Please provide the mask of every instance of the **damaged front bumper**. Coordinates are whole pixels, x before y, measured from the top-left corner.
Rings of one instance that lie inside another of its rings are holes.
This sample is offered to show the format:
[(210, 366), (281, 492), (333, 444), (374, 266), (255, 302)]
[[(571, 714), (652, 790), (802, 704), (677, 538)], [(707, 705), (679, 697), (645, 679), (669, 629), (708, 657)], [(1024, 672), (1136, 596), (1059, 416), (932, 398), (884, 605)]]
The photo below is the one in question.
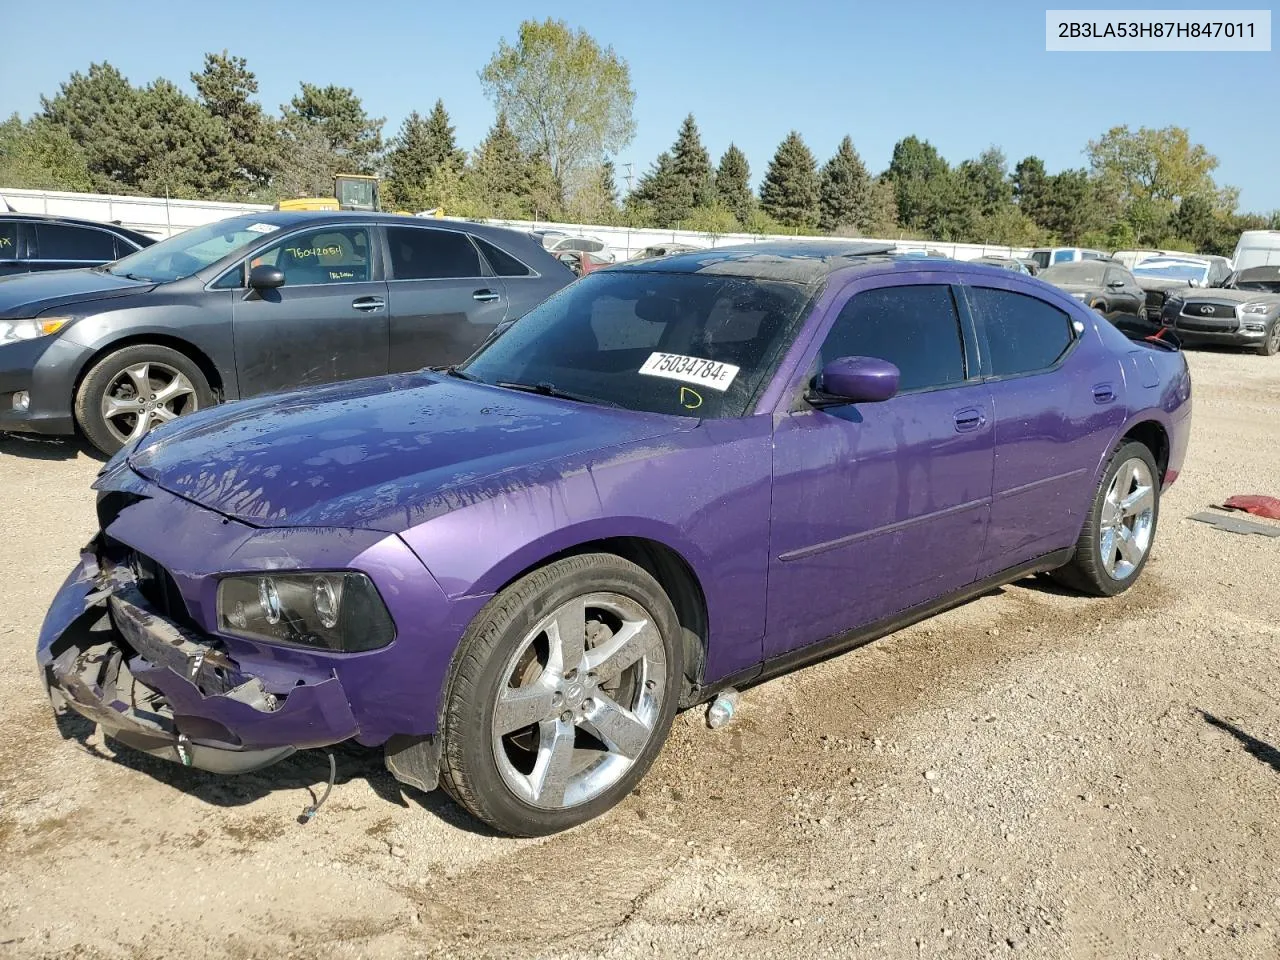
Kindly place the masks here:
[(329, 745), (355, 737), (360, 729), (337, 676), (310, 683), (300, 680), (285, 692), (271, 692), (261, 678), (248, 674), (214, 641), (151, 611), (128, 568), (100, 569), (94, 550), (85, 550), (80, 563), (60, 589), (42, 627), (36, 654), (42, 677), (56, 713), (71, 711), (101, 726), (112, 740), (156, 757), (224, 775), (247, 772), (273, 764), (298, 750)]

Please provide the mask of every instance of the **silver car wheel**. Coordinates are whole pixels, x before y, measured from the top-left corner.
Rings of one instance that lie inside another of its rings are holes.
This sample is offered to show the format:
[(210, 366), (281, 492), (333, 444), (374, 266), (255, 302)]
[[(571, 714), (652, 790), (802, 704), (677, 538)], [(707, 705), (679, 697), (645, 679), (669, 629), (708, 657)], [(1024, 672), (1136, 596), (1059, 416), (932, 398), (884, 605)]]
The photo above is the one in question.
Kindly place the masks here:
[(665, 698), (666, 654), (656, 622), (639, 603), (617, 593), (593, 593), (567, 601), (529, 630), (503, 668), (501, 686), (493, 707), (491, 731), (495, 763), (506, 786), (518, 797), (535, 807), (551, 810), (573, 807), (599, 796), (626, 773), (649, 744)]
[(185, 374), (165, 363), (150, 361), (133, 365), (120, 372), (111, 382), (103, 395), (101, 406), (102, 417), (111, 434), (122, 444), (141, 437), (154, 426), (198, 409), (199, 402), (195, 387)]
[(1103, 568), (1110, 577), (1118, 581), (1126, 580), (1134, 574), (1151, 545), (1155, 514), (1156, 492), (1151, 471), (1146, 462), (1139, 458), (1131, 458), (1122, 463), (1108, 488), (1100, 515), (1099, 548)]

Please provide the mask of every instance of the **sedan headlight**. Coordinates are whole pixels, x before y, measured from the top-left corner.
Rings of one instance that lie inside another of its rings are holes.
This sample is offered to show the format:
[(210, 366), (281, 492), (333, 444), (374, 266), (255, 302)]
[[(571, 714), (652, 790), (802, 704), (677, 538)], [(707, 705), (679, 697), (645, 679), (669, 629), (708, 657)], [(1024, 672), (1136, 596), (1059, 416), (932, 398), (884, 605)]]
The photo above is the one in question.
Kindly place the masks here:
[(4, 343), (35, 339), (55, 334), (71, 321), (71, 317), (44, 317), (43, 318), (16, 320), (0, 320), (0, 343)]
[(220, 632), (243, 638), (343, 652), (356, 652), (376, 649), (392, 643), (396, 629), (372, 581), (363, 573), (343, 572), (271, 573), (232, 576), (221, 579), (217, 594), (217, 618)]
[(1273, 304), (1265, 302), (1251, 302), (1243, 304), (1240, 308), (1241, 314), (1264, 315), (1272, 308)]

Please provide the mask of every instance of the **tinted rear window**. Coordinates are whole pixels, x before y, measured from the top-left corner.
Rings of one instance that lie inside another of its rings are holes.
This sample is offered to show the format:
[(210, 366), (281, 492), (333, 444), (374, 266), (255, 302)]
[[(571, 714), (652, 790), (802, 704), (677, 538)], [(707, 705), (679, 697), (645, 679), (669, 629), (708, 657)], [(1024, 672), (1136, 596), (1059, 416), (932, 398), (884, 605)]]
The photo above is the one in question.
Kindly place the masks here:
[(411, 227), (388, 227), (387, 232), (394, 280), (427, 279), (475, 278), (483, 275), (478, 253), (467, 234), (453, 231)]
[(103, 263), (115, 260), (115, 237), (111, 234), (97, 229), (77, 227), (60, 224), (36, 224), (38, 259), (51, 260), (85, 261)]
[(1044, 370), (1054, 365), (1067, 351), (1074, 339), (1071, 320), (1065, 312), (1033, 296), (993, 288), (971, 287), (967, 294), (979, 319), (985, 326), (991, 372), (998, 376), (1008, 376)]

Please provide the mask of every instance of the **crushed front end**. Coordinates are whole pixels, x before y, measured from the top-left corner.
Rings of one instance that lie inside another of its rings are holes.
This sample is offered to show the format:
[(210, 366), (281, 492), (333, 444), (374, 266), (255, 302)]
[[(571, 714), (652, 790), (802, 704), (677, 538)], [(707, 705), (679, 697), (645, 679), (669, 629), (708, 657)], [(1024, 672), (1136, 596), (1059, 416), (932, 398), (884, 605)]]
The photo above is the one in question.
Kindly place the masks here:
[(158, 612), (157, 596), (167, 588), (162, 577), (140, 577), (142, 561), (123, 562), (106, 537), (98, 536), (85, 552), (80, 564), (64, 584), (42, 630), (37, 654), (44, 682), (56, 712), (72, 711), (99, 725), (112, 740), (148, 754), (217, 773), (244, 773), (275, 763), (299, 749), (330, 744), (355, 737), (360, 729), (339, 680), (333, 676), (310, 683), (299, 677), (286, 693), (274, 693), (260, 677), (246, 672), (220, 642)]
[[(36, 659), (55, 712), (73, 712), (96, 724), (116, 743), (184, 765), (227, 775), (256, 770), (299, 751), (353, 740), (368, 746), (385, 746), (393, 774), (423, 789), (434, 789), (439, 696), (454, 647), (475, 604), (453, 604), (399, 536), (354, 529), (254, 527), (170, 494), (114, 461), (97, 480), (99, 530), (58, 592), (41, 628)], [(245, 620), (244, 586), (266, 583), (287, 587), (315, 581), (348, 590), (358, 581), (368, 589), (362, 604), (319, 592), (326, 605), (342, 600), (314, 635), (276, 635)]]

